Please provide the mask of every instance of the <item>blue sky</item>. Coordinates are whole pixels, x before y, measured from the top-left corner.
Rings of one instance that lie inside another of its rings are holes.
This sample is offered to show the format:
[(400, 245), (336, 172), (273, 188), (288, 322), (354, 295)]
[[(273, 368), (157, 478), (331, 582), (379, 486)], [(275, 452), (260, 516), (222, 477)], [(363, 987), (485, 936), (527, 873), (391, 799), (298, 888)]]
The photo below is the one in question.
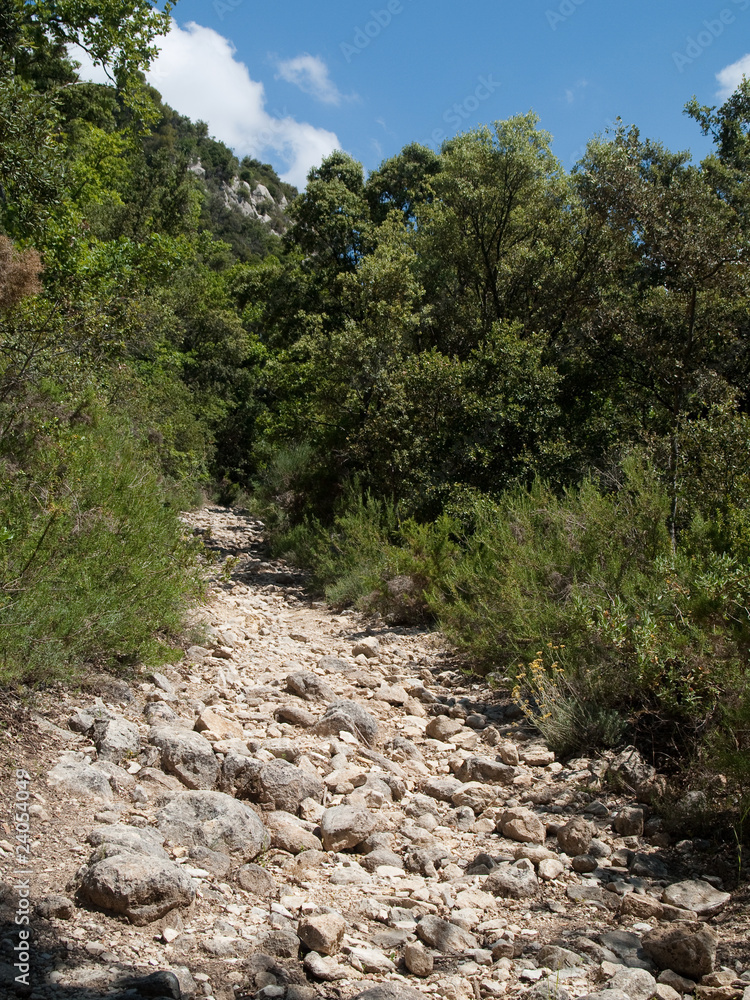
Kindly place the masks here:
[(590, 138), (619, 116), (673, 148), (690, 148), (697, 159), (710, 149), (694, 123), (681, 113), (685, 102), (695, 93), (703, 104), (720, 103), (719, 91), (732, 87), (750, 67), (750, 0), (668, 3), (640, 0), (622, 3), (600, 0), (525, 0), (521, 3), (473, 0), (460, 4), (446, 0), (337, 0), (320, 5), (293, 0), (259, 3), (248, 0), (179, 0), (172, 13), (176, 23), (150, 78), (179, 112), (208, 121), (212, 133), (243, 155), (247, 152), (271, 163), (290, 181), (301, 185), (307, 170), (332, 148), (343, 148), (371, 170), (413, 140), (436, 146), (440, 139), (477, 125), (533, 109), (554, 137), (553, 149), (566, 167), (572, 166)]

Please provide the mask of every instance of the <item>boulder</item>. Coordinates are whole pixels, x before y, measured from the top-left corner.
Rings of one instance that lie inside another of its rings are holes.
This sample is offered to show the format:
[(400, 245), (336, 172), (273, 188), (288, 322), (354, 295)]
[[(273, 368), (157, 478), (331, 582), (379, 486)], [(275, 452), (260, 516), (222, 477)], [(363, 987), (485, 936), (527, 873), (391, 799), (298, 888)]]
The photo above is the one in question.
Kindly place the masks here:
[(406, 944), (403, 957), (407, 969), (414, 975), (424, 978), (432, 974), (434, 963), (432, 954), (419, 942), (412, 942)]
[(363, 842), (374, 830), (376, 826), (376, 820), (368, 810), (352, 806), (343, 805), (330, 808), (325, 811), (320, 823), (324, 850), (337, 852), (352, 848)]
[(498, 897), (517, 899), (527, 899), (536, 896), (539, 891), (539, 885), (532, 863), (524, 858), (511, 865), (502, 864), (492, 870), (485, 880), (483, 889)]
[(595, 830), (592, 824), (582, 817), (575, 817), (558, 829), (557, 834), (558, 845), (571, 857), (586, 854), (594, 836)]
[(444, 742), (448, 742), (449, 738), (459, 733), (464, 727), (462, 721), (443, 715), (438, 715), (429, 722), (425, 729), (425, 735), (430, 738)]
[(342, 731), (350, 733), (363, 743), (369, 746), (375, 742), (379, 729), (378, 721), (365, 709), (360, 705), (352, 701), (341, 700), (330, 705), (322, 717), (315, 725), (315, 732), (319, 735), (325, 736), (336, 735)]
[(517, 774), (517, 769), (490, 758), (479, 756), (471, 756), (461, 763), (455, 771), (456, 777), (461, 781), (466, 783), (474, 781), (496, 783), (507, 785), (512, 783)]
[(505, 837), (524, 843), (534, 843), (543, 844), (546, 838), (546, 827), (538, 815), (528, 808), (516, 807), (505, 810), (501, 815), (498, 824), (499, 829)]
[(93, 798), (109, 801), (113, 799), (113, 791), (108, 777), (104, 771), (89, 762), (82, 753), (74, 751), (64, 751), (60, 762), (52, 768), (47, 777), (48, 784), (54, 788), (59, 788), (70, 795), (83, 797), (84, 799)]
[(536, 959), (539, 966), (547, 968), (553, 971), (558, 971), (565, 968), (573, 968), (583, 964), (583, 960), (581, 956), (574, 952), (562, 947), (553, 945), (544, 945), (536, 955)]
[(317, 675), (307, 671), (300, 671), (288, 675), (286, 679), (286, 687), (289, 692), (308, 701), (320, 700), (331, 702), (336, 699), (336, 694), (329, 684)]
[(157, 826), (163, 835), (175, 843), (187, 846), (203, 846), (215, 851), (239, 856), (244, 861), (252, 860), (270, 846), (270, 836), (260, 819), (250, 807), (221, 792), (205, 791), (177, 793), (156, 815)]
[(457, 925), (433, 915), (429, 914), (421, 919), (417, 927), (417, 935), (426, 944), (445, 954), (460, 954), (478, 948), (479, 944), (476, 938), (467, 931)]
[(323, 781), (315, 774), (296, 766), (285, 760), (276, 759), (262, 765), (243, 785), (241, 791), (238, 787), (238, 794), (262, 805), (268, 809), (296, 814), (302, 801), (309, 798), (321, 802), (325, 793), (326, 787)]
[(150, 729), (149, 742), (161, 750), (161, 765), (164, 770), (174, 775), (187, 787), (194, 790), (209, 790), (215, 788), (220, 772), (219, 763), (209, 742), (198, 733), (180, 728), (164, 726), (157, 726)]
[(240, 723), (226, 718), (208, 708), (203, 710), (196, 721), (194, 728), (197, 732), (209, 731), (216, 736), (218, 740), (223, 740), (235, 738), (242, 739), (243, 735), (243, 729)]
[(335, 912), (316, 914), (301, 919), (298, 926), (298, 937), (306, 947), (313, 951), (326, 955), (333, 955), (339, 951), (347, 926), (346, 922), (340, 914)]
[(92, 740), (97, 748), (100, 759), (110, 761), (116, 764), (120, 764), (124, 761), (133, 759), (138, 755), (140, 748), (140, 735), (137, 727), (123, 718), (117, 718), (112, 720), (95, 720), (93, 726)]
[(379, 641), (376, 637), (370, 636), (363, 639), (353, 646), (352, 651), (353, 656), (363, 655), (368, 658), (373, 658), (378, 656), (379, 652)]
[(715, 963), (718, 937), (714, 929), (704, 923), (688, 921), (676, 921), (665, 927), (658, 927), (645, 934), (642, 940), (644, 950), (652, 959), (659, 969), (669, 969), (678, 974), (696, 980), (713, 971)]
[(133, 853), (145, 855), (164, 860), (170, 860), (167, 852), (163, 849), (164, 837), (156, 829), (149, 827), (134, 827), (119, 823), (110, 825), (102, 825), (93, 828), (86, 838), (88, 843), (96, 848), (103, 846), (107, 848), (106, 853), (110, 857), (117, 853)]
[(192, 880), (181, 867), (169, 861), (143, 855), (124, 853), (95, 862), (87, 867), (82, 878), (79, 891), (80, 897), (87, 904), (107, 911), (126, 916), (132, 924), (143, 925), (158, 919), (177, 907), (190, 905), (195, 897), (195, 887)]
[(463, 787), (463, 783), (456, 778), (448, 777), (432, 777), (427, 780), (422, 787), (422, 793), (438, 801), (451, 802), (453, 794)]
[(642, 808), (631, 806), (626, 806), (619, 810), (613, 822), (614, 830), (621, 836), (642, 836), (644, 828), (644, 813)]
[(662, 902), (682, 909), (694, 911), (699, 917), (707, 917), (712, 916), (719, 912), (731, 899), (730, 894), (716, 889), (709, 882), (699, 880), (688, 880), (671, 885), (665, 888), (661, 898)]
[(295, 816), (287, 812), (275, 811), (267, 814), (265, 821), (271, 835), (271, 846), (295, 855), (307, 850), (322, 850), (321, 841)]

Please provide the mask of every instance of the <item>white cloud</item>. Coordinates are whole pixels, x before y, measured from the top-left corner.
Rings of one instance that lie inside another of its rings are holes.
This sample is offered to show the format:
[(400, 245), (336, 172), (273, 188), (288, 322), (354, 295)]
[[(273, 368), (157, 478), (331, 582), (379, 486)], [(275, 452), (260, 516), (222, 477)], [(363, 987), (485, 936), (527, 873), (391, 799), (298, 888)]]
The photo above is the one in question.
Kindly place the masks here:
[[(147, 75), (148, 81), (160, 91), (166, 103), (193, 120), (205, 120), (212, 135), (224, 142), (240, 156), (248, 155), (264, 160), (272, 159), (287, 166), (281, 178), (303, 189), (309, 170), (341, 145), (335, 133), (294, 119), (283, 111), (267, 112), (264, 85), (252, 79), (246, 65), (236, 59), (236, 50), (230, 41), (212, 29), (190, 22), (183, 29), (173, 21), (170, 33), (156, 41), (160, 51)], [(84, 53), (76, 51), (73, 56), (82, 64), (80, 76), (95, 82), (108, 82), (100, 67), (95, 67)]]
[(342, 94), (330, 77), (327, 65), (321, 58), (305, 53), (291, 59), (277, 62), (278, 74), (276, 79), (282, 79), (296, 86), (305, 93), (324, 103), (340, 105), (342, 101), (353, 99)]
[(742, 81), (743, 76), (750, 77), (750, 54), (747, 54), (734, 63), (726, 67), (716, 74), (716, 78), (721, 86), (721, 89), (717, 92), (717, 96), (724, 100), (728, 99), (737, 88)]

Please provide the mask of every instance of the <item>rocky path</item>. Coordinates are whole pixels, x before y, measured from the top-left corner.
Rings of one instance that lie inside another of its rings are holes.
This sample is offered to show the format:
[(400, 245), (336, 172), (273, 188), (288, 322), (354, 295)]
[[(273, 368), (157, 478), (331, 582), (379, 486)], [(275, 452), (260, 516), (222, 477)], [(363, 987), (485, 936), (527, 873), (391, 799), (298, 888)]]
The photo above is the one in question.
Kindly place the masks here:
[[(419, 1000), (422, 994), (453, 1000), (527, 996), (532, 1000), (567, 1000), (594, 994), (602, 1000), (750, 1000), (750, 922), (742, 889), (726, 893), (709, 843), (686, 840), (673, 844), (646, 804), (658, 778), (633, 750), (605, 758), (557, 762), (507, 700), (465, 677), (438, 635), (365, 621), (356, 613), (337, 614), (305, 598), (300, 575), (264, 554), (261, 525), (232, 510), (207, 508), (184, 519), (225, 561), (203, 615), (209, 626), (181, 663), (127, 683), (95, 677), (90, 690), (4, 703), (0, 912), (3, 952), (0, 993), (48, 1000), (143, 997), (285, 1000), (351, 1000)], [(19, 796), (29, 817), (30, 895), (25, 903), (12, 801)], [(16, 983), (19, 936), (18, 913), (29, 912), (30, 989)]]

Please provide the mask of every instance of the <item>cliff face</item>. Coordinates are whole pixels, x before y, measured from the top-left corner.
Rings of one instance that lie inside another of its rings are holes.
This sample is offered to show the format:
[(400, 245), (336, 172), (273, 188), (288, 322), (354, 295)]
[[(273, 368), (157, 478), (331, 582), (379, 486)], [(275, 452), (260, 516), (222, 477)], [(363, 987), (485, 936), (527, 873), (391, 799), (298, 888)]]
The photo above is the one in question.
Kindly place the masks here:
[(198, 178), (204, 194), (203, 223), (216, 237), (229, 243), (239, 259), (247, 259), (276, 251), (278, 238), (286, 232), (290, 224), (286, 213), (289, 203), (296, 195), (296, 189), (282, 182), (269, 165), (259, 165), (257, 170), (249, 169), (247, 161), (242, 161), (239, 174), (212, 169), (212, 165), (198, 159), (189, 166), (189, 171)]

